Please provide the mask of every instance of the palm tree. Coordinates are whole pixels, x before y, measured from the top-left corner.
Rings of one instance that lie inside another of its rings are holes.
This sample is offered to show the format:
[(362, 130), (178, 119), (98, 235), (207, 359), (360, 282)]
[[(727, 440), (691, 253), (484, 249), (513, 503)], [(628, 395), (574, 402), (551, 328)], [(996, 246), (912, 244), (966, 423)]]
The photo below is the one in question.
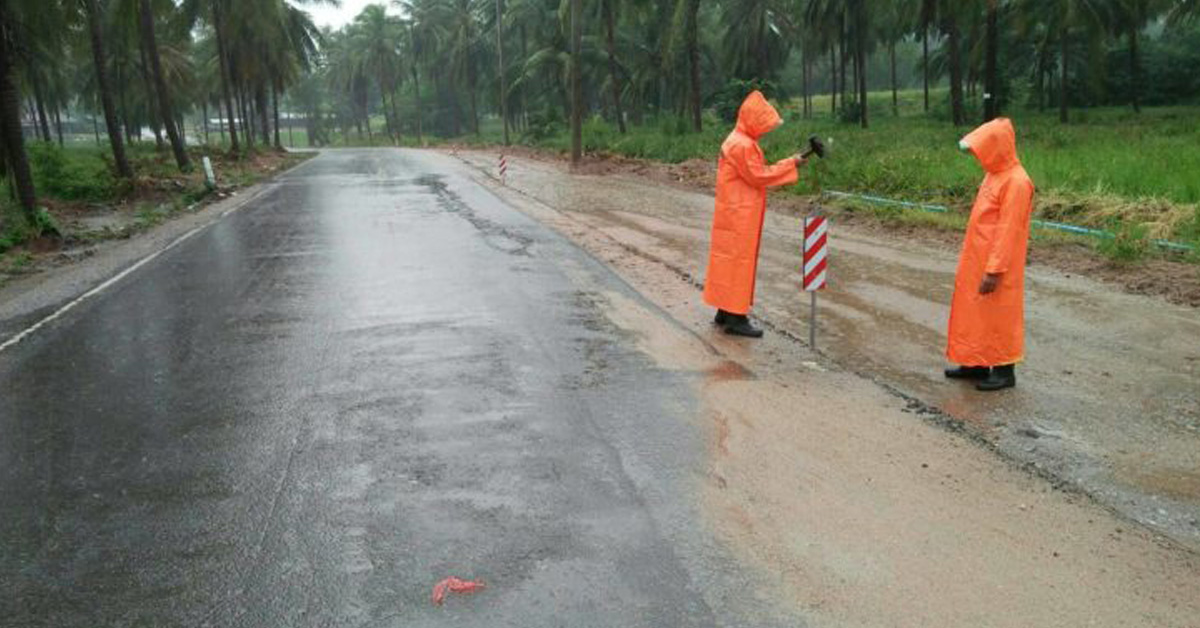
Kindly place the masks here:
[(962, 57), (960, 43), (960, 36), (959, 13), (961, 6), (957, 0), (939, 0), (938, 13), (941, 23), (941, 29), (947, 40), (946, 44), (950, 79), (950, 89), (952, 116), (952, 121), (955, 126), (966, 125), (966, 117), (962, 78)]
[[(362, 73), (373, 78), (377, 82), (389, 136), (396, 140), (399, 136), (397, 112), (395, 104), (394, 93), (400, 74), (400, 58), (398, 46), (403, 25), (398, 18), (387, 15), (383, 5), (368, 5), (355, 19), (351, 27), (352, 39), (350, 46), (356, 50), (357, 57), (362, 65)], [(389, 108), (388, 95), (393, 93), (393, 98)]]
[(1103, 35), (1111, 17), (1113, 8), (1110, 0), (1057, 0), (1051, 3), (1046, 3), (1039, 0), (1022, 0), (1019, 5), (1021, 12), (1029, 23), (1041, 23), (1048, 33), (1052, 34), (1058, 44), (1060, 69), (1059, 100), (1060, 122), (1069, 123), (1069, 82), (1072, 68), (1070, 52), (1073, 36), (1080, 35), (1094, 39)]
[(920, 4), (919, 18), (921, 26), (923, 83), (924, 91), (924, 112), (930, 112), (930, 75), (929, 52), (929, 32), (937, 21), (937, 9), (939, 5), (938, 0), (919, 0)]
[(36, 212), (36, 193), (24, 141), (21, 124), (20, 92), (16, 80), (17, 51), (22, 37), (32, 32), (26, 19), (31, 13), (31, 2), (21, 0), (0, 2), (0, 149), (0, 169), (10, 180), (12, 189), (22, 210), (22, 215), (28, 225), (34, 224)]
[(617, 121), (619, 131), (622, 135), (627, 132), (621, 101), (621, 82), (619, 76), (617, 56), (616, 51), (615, 20), (616, 6), (620, 0), (599, 0), (604, 23), (610, 86), (614, 110), (614, 115)]
[[(678, 12), (682, 12), (682, 19), (677, 19), (676, 23), (681, 25), (688, 68), (689, 88), (689, 107), (693, 131), (698, 132), (703, 130), (702, 109), (701, 62), (699, 36), (699, 25), (701, 0), (678, 0)], [(624, 124), (621, 129), (624, 133)]]
[(127, 158), (117, 116), (107, 70), (107, 56), (105, 50), (101, 9), (97, 0), (83, 0), (82, 4), (87, 20), (97, 88), (104, 115), (106, 127), (118, 175), (129, 180), (133, 177), (133, 170)]
[[(1126, 27), (1129, 44), (1130, 82), (1130, 104), (1136, 113), (1141, 113), (1142, 69), (1140, 46), (1140, 34), (1147, 24), (1156, 19), (1166, 8), (1167, 0), (1119, 0), (1116, 6), (1119, 19), (1114, 20), (1114, 24), (1122, 24)], [(1177, 3), (1178, 7), (1188, 3)], [(1200, 7), (1200, 3), (1194, 3), (1195, 7)]]
[[(727, 26), (725, 37), (725, 58), (730, 74), (737, 78), (770, 80), (776, 78), (778, 71), (785, 64), (791, 44), (783, 38), (779, 14), (771, 0), (745, 0), (741, 2), (724, 2), (724, 22)], [(840, 4), (840, 0), (825, 0), (830, 4)]]
[[(175, 115), (170, 92), (163, 70), (161, 56), (158, 45), (155, 28), (155, 13), (152, 9), (150, 0), (139, 0), (139, 22), (141, 34), (144, 40), (152, 73), (161, 123), (165, 127), (178, 168), (184, 172), (191, 171), (191, 163), (179, 132), (175, 125)], [(160, 14), (164, 10), (160, 8)]]

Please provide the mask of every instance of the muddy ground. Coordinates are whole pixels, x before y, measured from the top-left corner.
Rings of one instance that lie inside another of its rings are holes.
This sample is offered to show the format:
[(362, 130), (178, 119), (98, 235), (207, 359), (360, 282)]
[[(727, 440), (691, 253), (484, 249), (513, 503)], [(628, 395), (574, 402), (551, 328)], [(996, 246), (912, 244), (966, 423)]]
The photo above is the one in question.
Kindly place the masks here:
[[(830, 289), (822, 295), (819, 341), (822, 355), (848, 370), (871, 379), (909, 403), (911, 412), (963, 433), (1048, 480), (1059, 489), (1080, 492), (1194, 550), (1200, 550), (1200, 396), (1200, 310), (1137, 294), (1041, 262), (1030, 269), (1028, 283), (1028, 362), (1019, 366), (1020, 387), (991, 397), (942, 379), (944, 337), (958, 244), (949, 236), (901, 237), (835, 219), (832, 227)], [(712, 196), (664, 184), (657, 178), (630, 174), (570, 175), (562, 163), (512, 156), (505, 194), (521, 198), (566, 221), (560, 229), (601, 256), (612, 247), (624, 253), (612, 262), (621, 275), (644, 266), (652, 277), (643, 293), (656, 295), (685, 285), (687, 300), (698, 296), (706, 263)], [(800, 223), (790, 212), (769, 212), (759, 270), (757, 317), (774, 333), (799, 340), (808, 338), (809, 301), (798, 288)], [(492, 177), (495, 153), (457, 151), (457, 157), (477, 167), (481, 179)], [(702, 324), (711, 315), (693, 312)]]

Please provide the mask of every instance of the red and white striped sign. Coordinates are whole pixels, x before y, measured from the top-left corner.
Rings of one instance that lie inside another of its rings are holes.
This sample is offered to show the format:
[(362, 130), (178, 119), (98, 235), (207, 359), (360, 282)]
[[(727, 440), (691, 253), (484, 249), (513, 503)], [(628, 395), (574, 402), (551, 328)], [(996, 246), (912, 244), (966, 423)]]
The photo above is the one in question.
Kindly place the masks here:
[(803, 290), (809, 292), (819, 291), (826, 288), (828, 225), (826, 218), (821, 216), (804, 218), (803, 273)]
[(508, 167), (506, 157), (501, 153), (499, 160), (499, 176), (502, 182), (505, 182)]

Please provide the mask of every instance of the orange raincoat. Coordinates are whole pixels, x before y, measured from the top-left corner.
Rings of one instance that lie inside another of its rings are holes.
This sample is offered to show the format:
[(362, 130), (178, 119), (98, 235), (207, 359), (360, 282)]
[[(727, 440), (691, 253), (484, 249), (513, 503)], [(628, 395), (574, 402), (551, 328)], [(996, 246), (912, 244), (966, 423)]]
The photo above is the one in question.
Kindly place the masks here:
[[(972, 210), (959, 263), (949, 324), (947, 356), (954, 364), (978, 367), (1003, 366), (1020, 362), (1024, 357), (1024, 279), (1027, 249), (1033, 203), (1034, 185), (1017, 157), (1015, 131), (1011, 120), (1001, 118), (984, 124), (963, 139), (987, 173)], [(980, 285), (986, 274), (999, 274), (997, 290), (987, 295), (979, 294)]]
[(733, 314), (745, 315), (750, 311), (754, 296), (756, 272), (762, 228), (765, 216), (768, 187), (791, 184), (798, 180), (798, 163), (793, 157), (768, 166), (757, 140), (783, 123), (776, 111), (760, 92), (754, 91), (746, 99), (740, 109), (736, 128), (724, 142), (721, 151), (717, 176), (715, 213), (713, 221), (709, 262), (704, 291), (705, 302), (714, 307)]

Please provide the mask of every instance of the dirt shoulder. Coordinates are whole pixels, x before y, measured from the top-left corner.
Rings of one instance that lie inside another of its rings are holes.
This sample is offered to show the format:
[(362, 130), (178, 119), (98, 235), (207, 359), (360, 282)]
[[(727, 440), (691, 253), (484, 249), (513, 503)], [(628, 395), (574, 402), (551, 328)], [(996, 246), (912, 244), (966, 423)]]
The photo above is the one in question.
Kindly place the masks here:
[[(1053, 232), (1036, 230), (1030, 249), (1030, 264), (1046, 266), (1065, 273), (1085, 276), (1120, 288), (1128, 293), (1162, 298), (1171, 303), (1200, 308), (1200, 264), (1192, 263), (1174, 254), (1154, 254), (1135, 262), (1117, 263), (1096, 250), (1089, 238), (1068, 236)], [(786, 192), (772, 192), (772, 212), (801, 216), (810, 212), (814, 204), (820, 204), (822, 211), (835, 217), (840, 229), (848, 228), (882, 238), (892, 238), (939, 246), (959, 247), (965, 215), (941, 217), (914, 210), (897, 211), (840, 201), (797, 196)], [(716, 172), (716, 161), (691, 160), (676, 164), (612, 155), (593, 155), (586, 156), (578, 173), (592, 176), (632, 176), (690, 192), (711, 194)], [(507, 154), (550, 164), (564, 165), (568, 161), (555, 151), (515, 146), (504, 149)], [(473, 152), (464, 148), (452, 149), (463, 152)]]

